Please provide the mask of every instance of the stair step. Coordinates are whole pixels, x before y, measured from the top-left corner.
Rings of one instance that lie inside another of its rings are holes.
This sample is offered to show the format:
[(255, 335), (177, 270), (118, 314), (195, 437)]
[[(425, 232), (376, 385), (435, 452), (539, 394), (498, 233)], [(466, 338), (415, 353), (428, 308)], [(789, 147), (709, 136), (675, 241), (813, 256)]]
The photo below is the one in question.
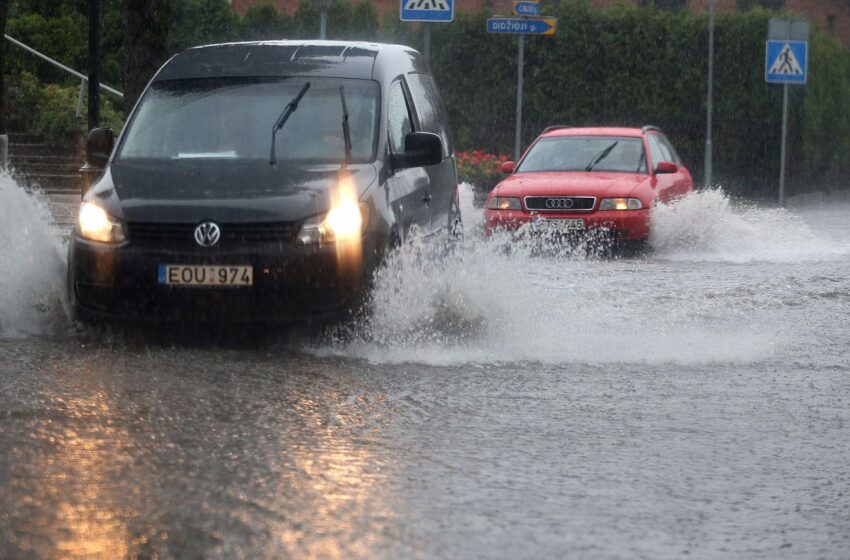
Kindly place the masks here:
[(20, 133), (10, 133), (8, 135), (10, 144), (14, 143), (19, 144), (39, 144), (44, 143), (44, 136), (40, 134)]
[(81, 166), (79, 163), (26, 163), (11, 159), (10, 164), (19, 174), (36, 176), (43, 175), (53, 175), (57, 174), (68, 175), (78, 173)]
[(28, 188), (39, 188), (48, 193), (67, 193), (80, 192), (80, 187), (81, 177), (79, 174), (43, 173), (41, 174), (28, 174), (19, 176), (19, 182), (25, 183)]
[(23, 143), (14, 143), (10, 142), (8, 149), (10, 158), (20, 155), (44, 155), (44, 156), (74, 153), (74, 151), (65, 146), (43, 143), (35, 143), (31, 144)]
[(21, 154), (14, 157), (10, 156), (10, 161), (11, 165), (21, 165), (40, 164), (77, 165), (78, 168), (82, 166), (83, 157), (79, 158), (75, 156), (65, 155), (47, 155)]

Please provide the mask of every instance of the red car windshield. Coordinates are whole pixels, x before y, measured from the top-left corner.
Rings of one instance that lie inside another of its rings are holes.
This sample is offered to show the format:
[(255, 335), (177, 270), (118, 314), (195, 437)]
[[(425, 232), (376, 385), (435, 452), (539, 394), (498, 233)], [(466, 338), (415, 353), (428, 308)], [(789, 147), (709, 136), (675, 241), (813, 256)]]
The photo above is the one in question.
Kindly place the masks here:
[(647, 173), (646, 159), (642, 139), (630, 137), (594, 136), (559, 136), (539, 139), (532, 147), (520, 164), (517, 172), (608, 172)]

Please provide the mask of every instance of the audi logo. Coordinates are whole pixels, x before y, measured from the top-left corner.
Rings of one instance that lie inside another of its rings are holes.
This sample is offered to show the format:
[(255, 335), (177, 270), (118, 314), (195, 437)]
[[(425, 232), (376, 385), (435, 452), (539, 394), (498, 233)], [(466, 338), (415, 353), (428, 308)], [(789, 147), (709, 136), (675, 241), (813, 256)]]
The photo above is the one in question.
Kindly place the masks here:
[(212, 247), (219, 241), (221, 233), (218, 225), (213, 222), (203, 222), (197, 226), (194, 232), (195, 241), (202, 247)]
[(545, 202), (545, 207), (548, 209), (569, 209), (573, 208), (574, 204), (573, 199), (569, 198), (548, 198)]

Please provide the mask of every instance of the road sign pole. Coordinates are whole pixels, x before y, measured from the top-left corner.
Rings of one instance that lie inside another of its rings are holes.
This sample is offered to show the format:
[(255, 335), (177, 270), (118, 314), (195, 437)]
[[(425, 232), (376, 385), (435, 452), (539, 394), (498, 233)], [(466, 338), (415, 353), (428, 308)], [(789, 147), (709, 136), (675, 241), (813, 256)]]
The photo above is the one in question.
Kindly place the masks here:
[(431, 29), (431, 24), (425, 21), (424, 26), (423, 53), (425, 58), (429, 60), (430, 58)]
[(704, 186), (709, 187), (712, 183), (713, 179), (712, 175), (713, 157), (712, 135), (713, 113), (713, 89), (714, 67), (714, 39), (715, 17), (715, 0), (710, 0), (709, 7), (709, 42), (708, 65), (707, 117), (705, 151)]
[(783, 114), (782, 123), (780, 167), (779, 192), (779, 207), (785, 207), (785, 185), (786, 163), (786, 155), (787, 133), (788, 122), (789, 84), (783, 84)]
[(523, 77), (524, 55), (524, 49), (525, 35), (520, 34), (519, 40), (517, 70), (518, 74), (517, 83), (516, 127), (515, 140), (514, 161), (518, 162), (521, 154), (521, 135), (522, 113), (523, 91)]

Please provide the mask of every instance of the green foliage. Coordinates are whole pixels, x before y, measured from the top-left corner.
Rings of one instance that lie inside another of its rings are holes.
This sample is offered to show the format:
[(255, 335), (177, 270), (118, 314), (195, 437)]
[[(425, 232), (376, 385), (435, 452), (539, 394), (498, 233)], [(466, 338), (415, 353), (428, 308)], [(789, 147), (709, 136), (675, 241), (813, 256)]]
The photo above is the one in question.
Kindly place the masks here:
[[(87, 26), (85, 18), (80, 13), (68, 13), (55, 18), (46, 18), (39, 14), (27, 14), (8, 20), (6, 33), (61, 63), (78, 71), (85, 70), (87, 62)], [(14, 75), (24, 71), (38, 71), (38, 76), (47, 81), (65, 83), (77, 80), (67, 73), (37, 58), (17, 46), (9, 44), (4, 64), (6, 73)]]
[(230, 41), (235, 39), (239, 33), (239, 16), (232, 8), (227, 0), (172, 0), (171, 7), (171, 28), (169, 32), (169, 49), (173, 52), (178, 52), (190, 47), (205, 44)]
[(239, 40), (270, 40), (287, 38), (291, 35), (294, 28), (293, 18), (287, 14), (280, 13), (272, 4), (261, 4), (249, 7), (239, 22)]
[[(13, 86), (12, 109), (18, 118), (24, 122), (28, 131), (44, 135), (49, 141), (59, 143), (72, 142), (85, 132), (87, 114), (85, 96), (83, 102), (83, 111), (80, 117), (75, 116), (79, 92), (78, 87), (70, 87), (53, 84), (43, 84), (32, 74), (23, 72)], [(123, 125), (123, 117), (108, 99), (101, 97), (101, 125), (119, 131)]]

